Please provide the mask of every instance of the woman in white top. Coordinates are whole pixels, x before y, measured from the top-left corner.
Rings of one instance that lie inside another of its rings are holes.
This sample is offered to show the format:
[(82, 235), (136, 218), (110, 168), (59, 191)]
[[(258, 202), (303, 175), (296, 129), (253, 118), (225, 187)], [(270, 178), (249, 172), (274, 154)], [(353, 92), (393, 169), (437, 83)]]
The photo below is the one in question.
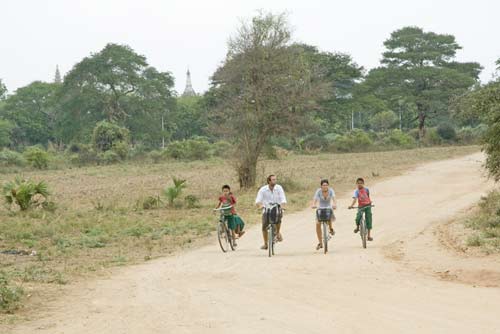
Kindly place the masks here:
[[(335, 221), (335, 216), (333, 210), (337, 208), (337, 206), (334, 189), (329, 186), (329, 181), (326, 179), (322, 179), (320, 183), (321, 186), (315, 193), (312, 204), (312, 208), (327, 208), (331, 209), (331, 213), (329, 223), (330, 234), (333, 236), (335, 232), (332, 225), (333, 221)], [(322, 248), (323, 246), (322, 240), (321, 225), (316, 216), (316, 231), (317, 237), (319, 242), (316, 248), (318, 250)]]

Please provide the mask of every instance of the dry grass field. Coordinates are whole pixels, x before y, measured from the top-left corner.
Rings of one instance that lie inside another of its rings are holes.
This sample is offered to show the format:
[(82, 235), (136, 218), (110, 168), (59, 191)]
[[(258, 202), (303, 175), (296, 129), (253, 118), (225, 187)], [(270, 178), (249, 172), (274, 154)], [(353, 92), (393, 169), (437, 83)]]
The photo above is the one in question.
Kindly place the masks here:
[[(20, 174), (25, 178), (47, 181), (51, 195), (50, 199), (58, 205), (55, 211), (34, 210), (26, 212), (13, 212), (1, 207), (0, 212), (0, 252), (8, 250), (21, 250), (34, 255), (16, 255), (0, 254), (0, 273), (12, 284), (21, 286), (25, 292), (23, 299), (25, 313), (62, 285), (106, 272), (108, 267), (132, 264), (169, 254), (196, 241), (202, 241), (214, 231), (216, 218), (211, 212), (223, 184), (230, 183), (239, 202), (236, 209), (247, 223), (255, 223), (260, 219), (253, 203), (257, 189), (241, 192), (236, 185), (236, 177), (231, 164), (222, 160), (205, 161), (183, 162), (174, 161), (160, 164), (130, 164), (41, 171), (25, 171)], [(383, 178), (399, 174), (416, 165), (428, 161), (445, 159), (477, 152), (480, 148), (473, 146), (417, 149), (413, 150), (352, 154), (291, 155), (281, 160), (264, 160), (259, 163), (258, 180), (263, 184), (267, 174), (274, 173), (287, 192), (290, 210), (298, 210), (306, 207), (321, 177), (329, 178), (338, 194), (353, 188), (356, 177), (365, 176), (368, 185)], [(165, 188), (172, 185), (172, 176), (187, 180), (187, 186), (179, 201), (170, 207), (162, 194)], [(163, 198), (159, 208), (144, 209), (143, 202), (149, 196), (158, 197)], [(187, 208), (184, 198), (188, 195), (194, 195), (200, 200), (197, 208)], [(0, 183), (11, 180), (18, 174), (6, 173), (0, 175)], [(0, 321), (11, 321), (7, 315), (0, 315)]]

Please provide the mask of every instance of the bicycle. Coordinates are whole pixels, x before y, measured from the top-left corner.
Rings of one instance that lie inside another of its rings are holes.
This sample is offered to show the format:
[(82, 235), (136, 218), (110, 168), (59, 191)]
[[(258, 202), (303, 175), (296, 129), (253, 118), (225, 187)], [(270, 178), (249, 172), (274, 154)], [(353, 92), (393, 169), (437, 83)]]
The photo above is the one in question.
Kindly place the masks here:
[(320, 207), (316, 209), (316, 215), (318, 220), (322, 225), (323, 248), (325, 255), (328, 251), (328, 242), (331, 238), (331, 237), (329, 229), (329, 223), (333, 213), (333, 211), (331, 207)]
[(265, 215), (266, 222), (268, 222), (267, 227), (268, 251), (268, 256), (271, 257), (275, 255), (274, 248), (277, 241), (277, 230), (276, 226), (279, 221), (279, 217), (282, 212), (281, 206), (276, 203), (270, 203), (265, 209), (264, 213)]
[[(362, 245), (366, 250), (367, 246), (367, 231), (366, 222), (364, 217), (364, 213), (362, 213), (360, 222), (359, 226), (360, 236), (362, 241)], [(371, 207), (375, 207), (374, 206), (373, 204), (369, 205), (368, 205), (360, 207), (352, 207), (349, 209), (357, 209), (359, 210), (369, 206)]]
[(215, 209), (214, 208), (214, 212), (219, 210), (220, 214), (219, 221), (217, 225), (217, 233), (219, 244), (223, 252), (228, 252), (229, 248), (233, 251), (235, 250), (234, 239), (233, 241), (232, 232), (228, 226), (228, 220), (225, 214), (226, 210), (231, 209), (233, 205), (227, 206)]

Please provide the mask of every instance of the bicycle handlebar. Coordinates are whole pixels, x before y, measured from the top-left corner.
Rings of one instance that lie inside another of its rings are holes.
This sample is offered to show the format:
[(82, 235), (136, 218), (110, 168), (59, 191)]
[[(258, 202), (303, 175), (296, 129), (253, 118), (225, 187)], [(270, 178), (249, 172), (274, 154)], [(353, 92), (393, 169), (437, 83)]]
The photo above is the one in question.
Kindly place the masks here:
[(233, 208), (233, 205), (229, 205), (231, 206), (220, 207), (222, 208), (214, 208), (213, 211), (220, 211), (229, 209)]
[(368, 205), (359, 207), (359, 206), (354, 207), (354, 206), (352, 207), (347, 208), (349, 209), (356, 209), (368, 207), (375, 207), (375, 205), (371, 204), (373, 205)]

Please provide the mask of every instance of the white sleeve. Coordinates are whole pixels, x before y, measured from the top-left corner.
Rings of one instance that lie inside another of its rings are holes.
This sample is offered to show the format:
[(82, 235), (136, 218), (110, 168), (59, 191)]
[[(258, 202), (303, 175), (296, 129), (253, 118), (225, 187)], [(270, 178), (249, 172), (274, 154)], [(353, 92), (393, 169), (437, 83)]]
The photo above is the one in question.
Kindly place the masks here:
[(284, 190), (280, 185), (281, 203), (279, 204), (286, 204), (287, 202)]
[(262, 203), (263, 199), (263, 192), (261, 187), (258, 192), (255, 200), (255, 204)]

